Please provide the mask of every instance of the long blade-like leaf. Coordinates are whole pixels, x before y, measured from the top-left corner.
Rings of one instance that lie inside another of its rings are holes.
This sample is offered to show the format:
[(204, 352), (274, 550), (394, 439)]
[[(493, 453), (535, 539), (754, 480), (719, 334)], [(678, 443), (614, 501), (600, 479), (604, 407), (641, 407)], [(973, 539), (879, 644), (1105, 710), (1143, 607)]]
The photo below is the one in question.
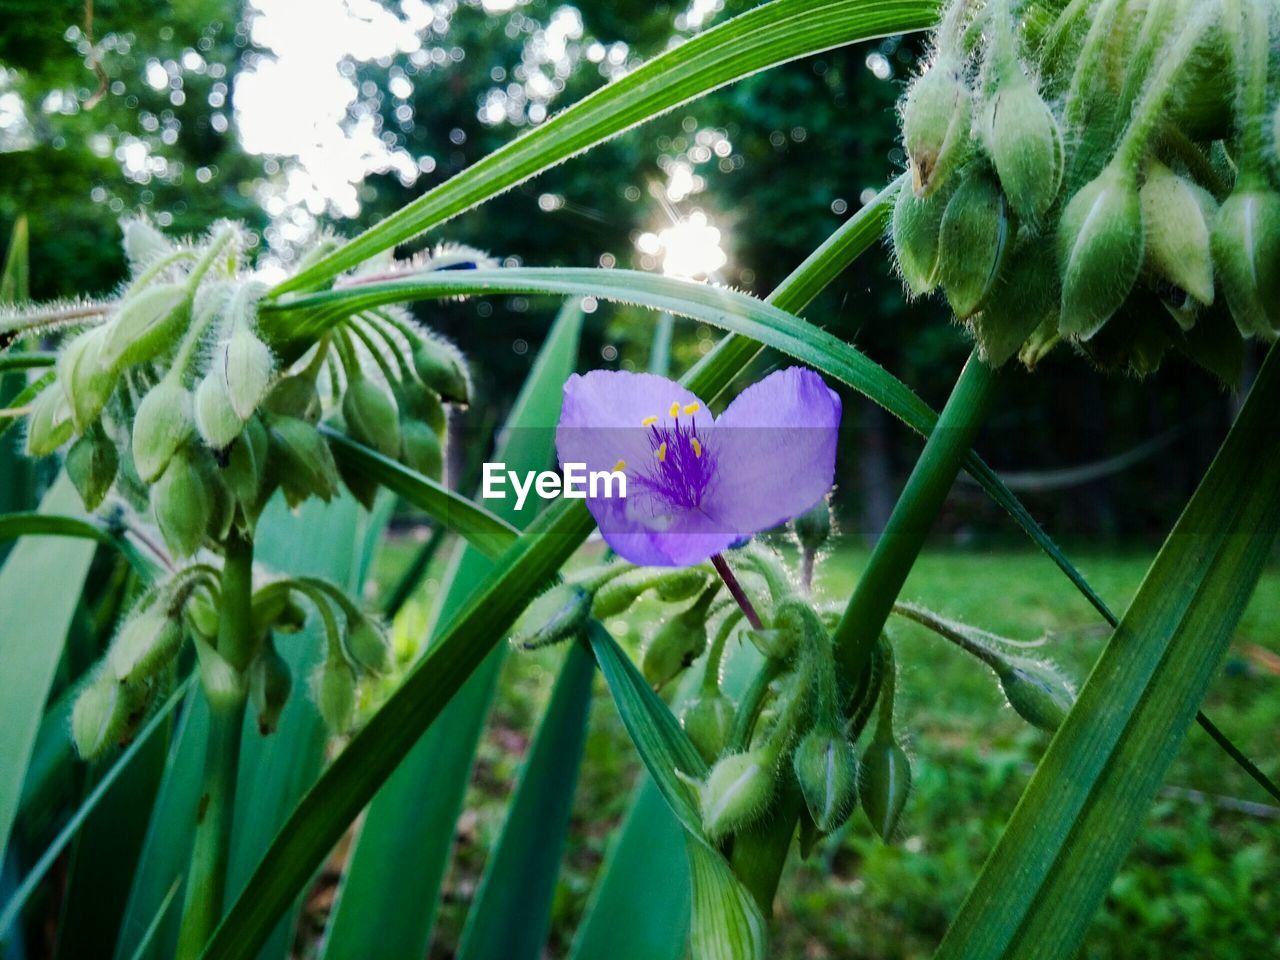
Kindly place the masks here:
[(1213, 677), (1280, 530), (1280, 449), (1275, 442), (1274, 411), (1280, 403), (1280, 352), (1273, 348), (1231, 432), (1160, 552), (1023, 795), (1001, 839), (938, 951), (939, 959), (1073, 958), (1127, 851)]
[[(97, 543), (78, 538), (24, 539), (0, 568), (0, 668), (0, 730), (4, 731), (4, 749), (0, 753), (0, 856), (2, 860), (21, 794), (22, 784), (54, 674)], [(52, 514), (80, 514), (80, 498), (64, 472), (41, 503), (41, 512)]]
[[(426, 954), (454, 834), (481, 729), (491, 701), (505, 649), (494, 650), (460, 690), (373, 801), (358, 836), (330, 922), (324, 950), (325, 960), (354, 960), (367, 954), (367, 926), (372, 915), (379, 918), (380, 944), (388, 955), (420, 956)], [(508, 425), (495, 456), (519, 470), (540, 470), (552, 461), (551, 439), (560, 408), (562, 383), (576, 368), (583, 315), (577, 302), (564, 305), (509, 416)], [(439, 618), (452, 618), (492, 569), (492, 562), (471, 546), (459, 545), (441, 591)], [(385, 890), (397, 889), (399, 902), (418, 904), (415, 910), (386, 910)], [(520, 517), (505, 500), (498, 509), (519, 523)]]
[(936, 0), (774, 0), (699, 34), (614, 81), (461, 172), (274, 289), (273, 294), (312, 288), (373, 256), (423, 232), (593, 146), (681, 104), (764, 69), (831, 48), (879, 36), (929, 27), (937, 17)]
[(98, 521), (82, 516), (71, 516), (33, 512), (21, 512), (0, 515), (0, 541), (29, 536), (67, 537), (91, 540), (117, 548), (143, 580), (152, 580), (157, 569), (156, 564), (145, 558), (123, 534)]
[(17, 304), (26, 302), (29, 298), (29, 233), (27, 216), (23, 214), (18, 216), (13, 225), (6, 251), (3, 271), (0, 275), (0, 304)]
[(391, 490), (424, 511), (439, 523), (456, 532), (489, 558), (497, 557), (513, 543), (519, 531), (508, 522), (486, 509), (425, 476), (419, 474), (330, 428), (321, 427), (338, 459)]

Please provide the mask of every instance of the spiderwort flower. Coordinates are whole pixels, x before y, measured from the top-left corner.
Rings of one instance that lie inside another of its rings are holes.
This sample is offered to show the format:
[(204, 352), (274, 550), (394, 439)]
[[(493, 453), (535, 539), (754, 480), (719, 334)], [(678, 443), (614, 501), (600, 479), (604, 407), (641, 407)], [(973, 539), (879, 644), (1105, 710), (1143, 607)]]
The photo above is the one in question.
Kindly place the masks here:
[(825, 496), (832, 485), (841, 402), (816, 373), (798, 367), (776, 372), (743, 391), (717, 419), (691, 391), (661, 376), (615, 371), (597, 371), (571, 377), (565, 386), (564, 402), (556, 439), (559, 462), (586, 465), (587, 471), (620, 471), (627, 477), (626, 497), (587, 496), (587, 505), (609, 545), (626, 560), (646, 566), (685, 566), (699, 563), (724, 550), (743, 536), (769, 529), (804, 512)]

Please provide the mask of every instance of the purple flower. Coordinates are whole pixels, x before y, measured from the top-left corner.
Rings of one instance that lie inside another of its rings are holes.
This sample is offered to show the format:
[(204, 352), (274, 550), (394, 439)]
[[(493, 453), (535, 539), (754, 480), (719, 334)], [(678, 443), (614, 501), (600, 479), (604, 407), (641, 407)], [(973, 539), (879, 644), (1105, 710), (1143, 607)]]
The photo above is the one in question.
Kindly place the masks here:
[(809, 509), (826, 494), (833, 481), (841, 402), (816, 373), (798, 367), (776, 372), (743, 391), (718, 418), (714, 418), (697, 397), (678, 384), (660, 376), (613, 371), (595, 371), (568, 379), (556, 440), (560, 464), (585, 464), (587, 472), (618, 471), (626, 475), (626, 497), (605, 496), (603, 485), (586, 502), (606, 541), (620, 556), (638, 565), (683, 566), (699, 563), (724, 550), (741, 537), (769, 529)]

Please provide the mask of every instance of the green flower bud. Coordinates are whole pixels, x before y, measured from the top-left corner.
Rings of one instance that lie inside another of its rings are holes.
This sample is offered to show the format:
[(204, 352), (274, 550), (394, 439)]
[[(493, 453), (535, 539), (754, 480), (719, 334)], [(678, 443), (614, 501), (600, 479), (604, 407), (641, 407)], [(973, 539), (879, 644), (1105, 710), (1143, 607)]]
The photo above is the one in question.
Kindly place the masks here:
[(713, 763), (725, 749), (733, 725), (735, 709), (733, 702), (720, 691), (702, 692), (685, 706), (680, 717), (684, 729), (690, 740), (706, 762)]
[(852, 746), (846, 739), (832, 732), (812, 730), (802, 738), (793, 755), (793, 768), (812, 820), (821, 832), (829, 833), (844, 823), (852, 811), (857, 799), (858, 761)]
[(151, 488), (151, 503), (158, 525), (169, 548), (178, 556), (188, 556), (195, 552), (203, 540), (214, 512), (214, 493), (193, 452), (185, 448), (172, 457), (160, 478)]
[(350, 729), (355, 715), (356, 697), (356, 677), (349, 665), (340, 658), (329, 657), (313, 678), (314, 696), (322, 718), (331, 731), (343, 734)]
[(981, 312), (969, 320), (983, 360), (991, 366), (999, 367), (1015, 355), (1040, 324), (1049, 321), (1049, 327), (1056, 339), (1060, 297), (1059, 282), (1052, 237), (1025, 238), (1017, 244)]
[(916, 296), (923, 296), (933, 291), (939, 282), (939, 264), (941, 248), (941, 225), (948, 198), (947, 191), (936, 192), (927, 197), (918, 197), (911, 189), (900, 189), (896, 198), (892, 222), (892, 241), (898, 269), (909, 291)]
[(100, 505), (114, 482), (120, 464), (115, 444), (105, 433), (100, 424), (95, 424), (69, 448), (65, 463), (68, 475), (77, 489), (87, 511), (93, 511)]
[(419, 381), (407, 378), (397, 386), (397, 403), (403, 417), (422, 421), (439, 437), (443, 437), (446, 427), (446, 416), (440, 396)]
[(265, 409), (273, 413), (296, 418), (314, 424), (319, 420), (321, 409), (321, 401), (313, 380), (303, 375), (292, 375), (278, 380), (268, 393), (263, 403)]
[(26, 452), (29, 457), (42, 457), (53, 453), (74, 434), (70, 407), (64, 394), (57, 384), (53, 384), (42, 391), (33, 401), (27, 427)]
[(246, 695), (245, 679), (226, 658), (221, 655), (212, 644), (198, 637), (195, 642), (201, 684), (210, 705), (214, 710), (225, 710), (237, 708), (243, 701)]
[(230, 491), (248, 515), (255, 517), (260, 510), (266, 472), (269, 441), (267, 431), (260, 418), (254, 416), (244, 426), (238, 438), (230, 449), (223, 477)]
[(401, 447), (398, 412), (394, 401), (386, 390), (362, 376), (356, 376), (348, 385), (343, 400), (342, 410), (348, 434), (357, 441), (387, 457), (394, 458), (399, 455)]
[(178, 380), (166, 377), (142, 398), (135, 415), (132, 440), (133, 462), (140, 478), (147, 483), (154, 483), (163, 472), (178, 449), (184, 445), (194, 431), (193, 400), (191, 394)]
[(702, 826), (709, 840), (714, 843), (751, 824), (765, 812), (773, 796), (776, 778), (774, 759), (766, 750), (759, 748), (744, 753), (732, 754), (717, 761), (708, 774), (706, 781), (699, 786), (699, 797)]
[(245, 424), (233, 407), (223, 376), (211, 370), (201, 381), (196, 390), (193, 403), (194, 420), (196, 428), (204, 442), (213, 450), (223, 450), (230, 446), (240, 434)]
[(143, 216), (122, 219), (121, 224), (124, 252), (131, 267), (136, 271), (175, 251), (173, 243)]
[(102, 360), (102, 350), (107, 331), (106, 327), (97, 327), (79, 335), (64, 347), (57, 360), (57, 376), (69, 403), (76, 432), (83, 433), (99, 417), (115, 388), (117, 380), (116, 372)]
[(268, 464), (272, 475), (278, 480), (290, 505), (295, 506), (312, 495), (328, 502), (338, 491), (339, 476), (331, 451), (314, 426), (302, 420), (287, 416), (272, 415), (267, 423), (270, 449)]
[(1064, 166), (1064, 153), (1061, 133), (1053, 113), (1021, 69), (1014, 64), (1003, 76), (994, 94), (987, 103), (984, 118), (984, 139), (1001, 185), (1015, 213), (1033, 227), (1038, 227), (1056, 197), (1062, 181)]
[(802, 548), (808, 551), (816, 551), (827, 541), (831, 532), (831, 509), (829, 501), (825, 497), (807, 511), (794, 519), (793, 526), (796, 537)]
[(554, 587), (537, 597), (530, 605), (523, 619), (523, 624), (530, 625), (511, 636), (511, 643), (524, 649), (534, 649), (577, 638), (581, 636), (590, 615), (592, 597), (589, 591), (580, 585), (562, 585)]
[(183, 283), (162, 283), (147, 287), (124, 301), (114, 319), (108, 326), (101, 352), (101, 363), (112, 368), (137, 364), (154, 358), (170, 348), (185, 325), (189, 315), (187, 290)]
[(653, 588), (657, 597), (664, 602), (678, 602), (695, 596), (707, 586), (708, 576), (704, 569), (699, 567), (658, 570), (653, 580)]
[(443, 454), (437, 434), (425, 422), (409, 419), (401, 422), (401, 441), (400, 462), (410, 469), (439, 482), (443, 475)]
[(1058, 261), (1062, 279), (1062, 295), (1060, 328), (1064, 334), (1087, 340), (1097, 332), (1126, 300), (1138, 276), (1145, 255), (1142, 206), (1134, 178), (1119, 165), (1111, 165), (1076, 193), (1064, 210), (1058, 226)]
[(471, 387), (466, 362), (460, 350), (450, 342), (428, 335), (415, 347), (412, 358), (414, 367), (422, 382), (446, 401), (463, 405), (470, 403)]
[[(1145, 269), (1160, 280), (1172, 285), (1205, 307), (1214, 301), (1214, 272), (1211, 245), (1211, 227), (1217, 215), (1217, 203), (1210, 193), (1190, 179), (1178, 175), (1162, 164), (1153, 161), (1148, 168), (1146, 180), (1139, 193), (1145, 232)], [(1193, 324), (1195, 312), (1171, 312), (1185, 331)]]
[(72, 708), (71, 721), (71, 735), (78, 754), (85, 760), (96, 759), (108, 750), (125, 730), (127, 713), (119, 684), (106, 677), (100, 677), (81, 689)]
[(1041, 729), (1052, 732), (1060, 726), (1074, 703), (1074, 695), (1068, 681), (1049, 664), (1021, 658), (1009, 660), (996, 668), (997, 677), (1011, 707), (1027, 722)]
[(1222, 205), (1214, 222), (1211, 241), (1213, 255), (1227, 303), (1243, 336), (1261, 335), (1268, 336), (1280, 329), (1280, 194), (1266, 188), (1239, 184)]
[(241, 421), (247, 420), (255, 411), (266, 393), (275, 368), (275, 360), (269, 348), (255, 334), (246, 322), (235, 327), (223, 353), (220, 373), (224, 380), (232, 406)]
[(707, 590), (689, 607), (677, 613), (660, 626), (643, 649), (641, 657), (641, 670), (646, 680), (657, 690), (693, 663), (705, 650), (707, 642), (706, 615), (716, 591), (713, 587)]
[(286, 634), (295, 634), (300, 632), (304, 629), (307, 619), (307, 612), (305, 607), (294, 598), (291, 593), (287, 599), (282, 609), (272, 624), (276, 632)]
[(275, 732), (281, 715), (292, 691), (292, 676), (289, 666), (279, 653), (272, 641), (268, 638), (261, 651), (251, 664), (249, 670), (249, 684), (250, 696), (255, 708), (260, 733), (265, 736)]
[(391, 667), (391, 650), (388, 638), (369, 618), (362, 615), (354, 618), (354, 623), (349, 619), (347, 625), (348, 631), (344, 639), (346, 650), (351, 659), (361, 671), (377, 676), (387, 673)]
[(251, 601), (250, 610), (251, 628), (256, 635), (269, 631), (283, 611), (289, 599), (289, 591), (281, 588), (277, 582), (254, 592)]
[(939, 57), (932, 67), (912, 84), (903, 108), (902, 123), (905, 148), (911, 160), (915, 194), (927, 197), (944, 184), (972, 153), (970, 134), (973, 111), (972, 97), (963, 76), (963, 65), (957, 57), (944, 54)]
[(881, 738), (878, 733), (863, 755), (861, 766), (860, 795), (862, 806), (872, 826), (886, 843), (892, 838), (909, 794), (911, 782), (910, 762), (905, 752), (892, 738)]
[(1005, 196), (985, 166), (978, 165), (971, 168), (962, 179), (948, 202), (942, 218), (939, 276), (949, 303), (958, 318), (968, 318), (979, 310), (995, 287), (1003, 265), (1014, 244), (1016, 231)]
[(785, 600), (777, 605), (772, 625), (762, 630), (750, 630), (748, 634), (761, 653), (772, 659), (785, 660), (798, 649), (822, 649), (829, 644), (829, 636), (821, 619), (808, 603), (802, 600)]
[(119, 682), (147, 680), (168, 664), (178, 654), (183, 636), (181, 622), (168, 616), (158, 602), (130, 619), (119, 629), (108, 654), (109, 672)]
[(184, 607), (184, 613), (191, 628), (199, 637), (211, 641), (217, 637), (220, 615), (212, 593), (208, 588), (199, 588), (191, 594)]
[(592, 608), (592, 615), (600, 619), (616, 616), (630, 608), (643, 594), (653, 587), (655, 575), (652, 570), (641, 568), (628, 570), (611, 578), (595, 592)]

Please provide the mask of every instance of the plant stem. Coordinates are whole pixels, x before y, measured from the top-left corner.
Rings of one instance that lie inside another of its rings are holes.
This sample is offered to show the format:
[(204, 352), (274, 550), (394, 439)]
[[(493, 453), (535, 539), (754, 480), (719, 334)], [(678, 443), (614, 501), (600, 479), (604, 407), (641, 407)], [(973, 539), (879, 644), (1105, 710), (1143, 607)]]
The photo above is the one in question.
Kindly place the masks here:
[[(198, 958), (222, 916), (226, 877), (232, 832), (245, 702), (243, 694), (232, 698), (219, 697), (209, 703), (210, 720), (206, 743), (204, 792), (199, 805), (183, 915), (176, 955), (181, 960)], [(221, 607), (216, 651), (242, 674), (252, 655), (251, 611), (253, 542), (233, 532), (227, 542), (221, 584)]]
[(712, 565), (725, 583), (731, 595), (743, 612), (751, 626), (757, 630), (763, 629), (763, 624), (754, 607), (734, 574), (721, 554), (716, 554), (711, 557)]

